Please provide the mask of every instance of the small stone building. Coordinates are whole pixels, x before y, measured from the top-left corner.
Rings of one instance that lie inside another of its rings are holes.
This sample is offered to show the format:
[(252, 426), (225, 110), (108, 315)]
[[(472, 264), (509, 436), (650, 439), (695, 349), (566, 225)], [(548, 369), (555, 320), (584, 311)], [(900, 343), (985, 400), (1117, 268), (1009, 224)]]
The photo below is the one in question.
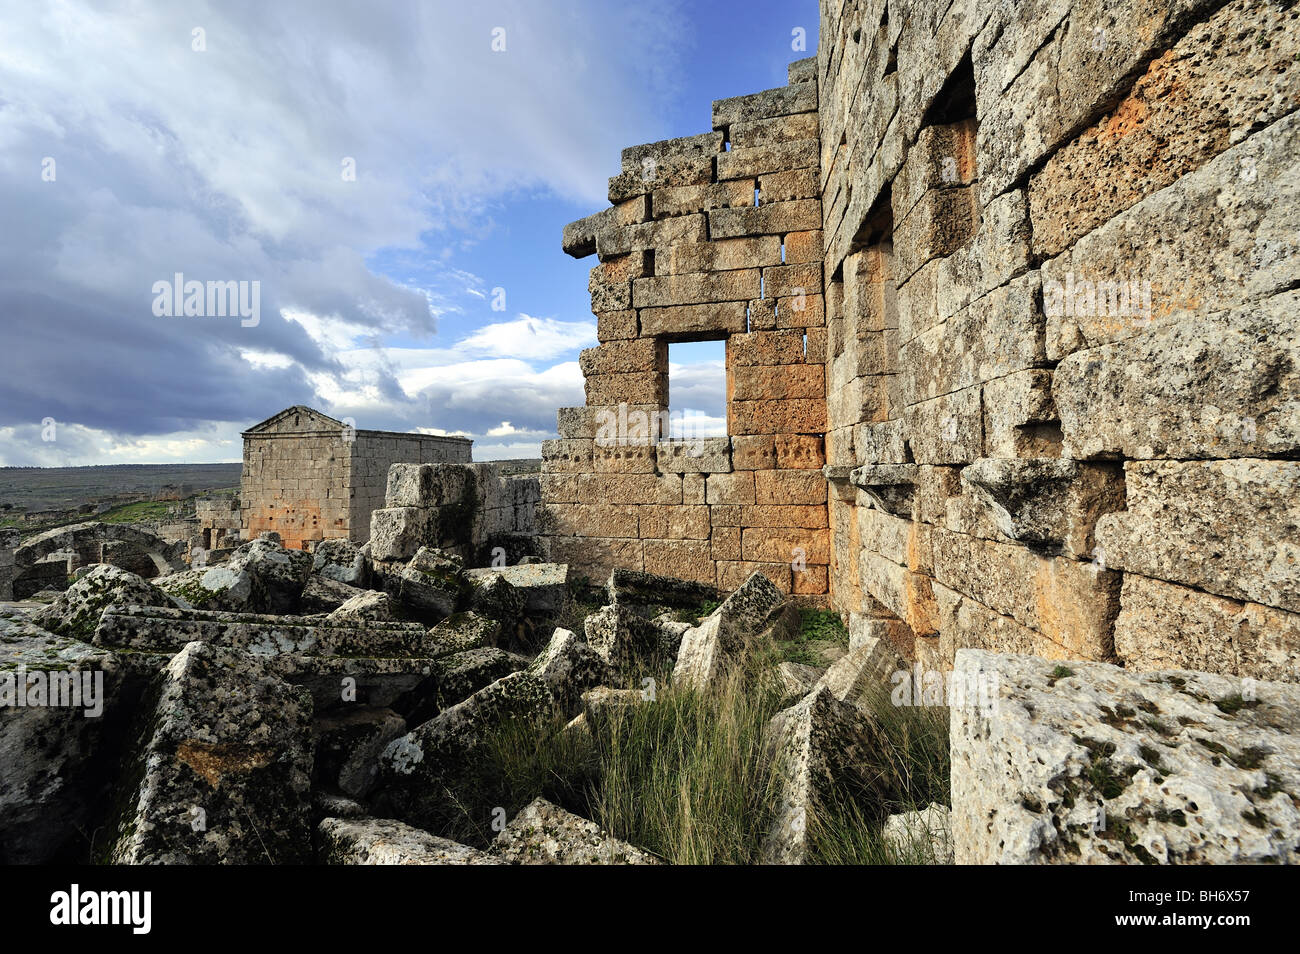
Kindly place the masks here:
[(464, 438), (358, 429), (305, 406), (292, 406), (245, 431), (240, 500), (241, 530), (246, 539), (268, 531), (278, 532), (287, 548), (305, 548), (309, 542), (337, 537), (364, 543), (370, 536), (370, 511), (384, 507), (388, 468), (394, 463), (469, 463), (473, 441)]

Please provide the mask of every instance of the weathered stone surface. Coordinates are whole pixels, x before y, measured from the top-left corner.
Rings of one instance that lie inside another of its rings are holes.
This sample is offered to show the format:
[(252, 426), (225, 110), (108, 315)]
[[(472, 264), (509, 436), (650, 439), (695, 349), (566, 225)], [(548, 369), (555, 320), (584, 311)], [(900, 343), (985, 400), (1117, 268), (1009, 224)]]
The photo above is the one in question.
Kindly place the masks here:
[(105, 564), (98, 564), (91, 567), (87, 573), (59, 595), (54, 601), (30, 616), (32, 623), (52, 633), (69, 636), (88, 642), (93, 635), (105, 608), (113, 604), (176, 607), (177, 601), (159, 588), (133, 573)]
[(1113, 651), (1112, 625), (1119, 608), (1120, 575), (1098, 563), (1083, 563), (1071, 559), (1043, 557), (1021, 547), (981, 540), (937, 529), (933, 533), (935, 580), (1045, 636), (1081, 658), (1108, 659)]
[(718, 131), (733, 124), (814, 111), (817, 107), (817, 91), (815, 86), (809, 87), (801, 83), (713, 102), (713, 128)]
[(712, 685), (751, 651), (755, 644), (767, 638), (784, 638), (797, 626), (797, 616), (779, 588), (761, 573), (753, 572), (747, 580), (707, 617), (683, 635), (673, 674), (674, 683), (703, 690)]
[(129, 684), (127, 664), (116, 655), (71, 638), (54, 635), (24, 619), (0, 617), (0, 765), (0, 863), (27, 864), (85, 860), (84, 830), (96, 820), (103, 804), (111, 798), (110, 785), (116, 774), (119, 751), (115, 739), (129, 718), (137, 690)]
[(492, 647), (480, 647), (446, 655), (432, 661), (429, 681), (432, 685), (433, 693), (416, 691), (415, 695), (420, 699), (420, 703), (407, 714), (409, 724), (415, 725), (432, 718), (436, 712), (462, 702), (483, 688), (504, 677), (527, 668), (529, 661), (527, 657)]
[(227, 564), (192, 569), (156, 578), (153, 582), (157, 587), (181, 604), (199, 609), (222, 610), (236, 612), (255, 612), (259, 608), (254, 577), (246, 568), (232, 566)]
[(368, 583), (366, 562), (360, 547), (346, 538), (320, 541), (312, 551), (312, 567), (314, 573), (324, 578), (359, 587), (363, 587)]
[(320, 714), (313, 722), (314, 753), (313, 776), (318, 784), (323, 783), (356, 798), (364, 797), (372, 786), (377, 769), (377, 759), (387, 744), (407, 731), (406, 721), (391, 709), (358, 705)]
[(584, 692), (611, 680), (614, 674), (605, 659), (574, 633), (562, 628), (556, 628), (550, 640), (542, 651), (527, 668), (528, 672), (536, 676), (550, 689), (559, 707), (568, 714), (576, 712)]
[(1161, 579), (1184, 583), (1225, 597), (1261, 603), (1293, 611), (1300, 611), (1300, 462), (1242, 459), (1225, 461), (1191, 462), (1167, 461), (1130, 462), (1125, 465), (1127, 510), (1102, 517), (1097, 526), (1097, 544), (1107, 565)]
[(663, 634), (657, 626), (637, 613), (626, 604), (606, 605), (586, 619), (584, 625), (587, 645), (615, 671), (621, 673), (631, 672), (638, 663), (650, 663), (662, 654), (665, 647)]
[(421, 546), (401, 573), (400, 601), (414, 611), (441, 618), (449, 615), (455, 611), (459, 602), (467, 597), (470, 587), (460, 559), (435, 548)]
[(334, 865), (492, 865), (505, 863), (492, 855), (440, 837), (391, 819), (330, 817), (322, 820), (317, 827), (321, 862)]
[(564, 563), (539, 563), (502, 567), (478, 568), (467, 570), (467, 576), (473, 581), (485, 586), (495, 577), (500, 577), (507, 581), (522, 599), (525, 613), (540, 620), (554, 619), (562, 615), (568, 604), (568, 566)]
[(254, 609), (261, 612), (288, 613), (297, 609), (303, 588), (312, 569), (313, 561), (311, 555), (300, 550), (285, 549), (278, 541), (264, 536), (238, 547), (224, 566), (235, 572), (243, 570), (250, 574), (254, 582)]
[(369, 592), (347, 584), (313, 574), (308, 577), (300, 596), (298, 607), (303, 614), (324, 613), (331, 613), (352, 600)]
[(492, 854), (514, 864), (607, 865), (660, 864), (655, 856), (614, 837), (594, 823), (571, 813), (539, 797), (520, 811), (498, 835), (491, 849)]
[(883, 829), (884, 839), (900, 857), (917, 856), (933, 859), (935, 864), (952, 864), (954, 860), (950, 818), (951, 810), (946, 806), (933, 803), (924, 809), (890, 816)]
[(873, 694), (883, 693), (892, 687), (891, 676), (906, 667), (891, 643), (884, 639), (874, 637), (862, 641), (845, 655), (831, 664), (819, 679), (817, 685), (827, 687), (836, 699), (865, 709), (872, 700)]
[(494, 682), (389, 744), (380, 756), (375, 803), (381, 809), (415, 825), (435, 817), (440, 804), (456, 795), (458, 777), (470, 767), (488, 733), (513, 722), (531, 726), (550, 716), (555, 702), (548, 688), (536, 675), (517, 671)]
[(707, 600), (717, 599), (718, 591), (713, 586), (683, 579), (617, 568), (611, 572), (604, 589), (611, 604), (624, 604), (632, 606), (668, 606), (694, 609)]
[(495, 646), (501, 634), (502, 628), (500, 622), (472, 611), (457, 612), (442, 620), (429, 631), (429, 655), (436, 656)]
[(354, 623), (363, 621), (388, 622), (397, 620), (396, 608), (392, 598), (385, 592), (370, 590), (362, 592), (351, 598), (329, 613), (328, 620), (337, 623)]
[(1164, 323), (1134, 338), (1071, 354), (1060, 363), (1053, 376), (1052, 393), (1060, 414), (1064, 453), (1077, 458), (1119, 455), (1128, 458), (1169, 457), (1183, 459), (1275, 456), (1300, 450), (1300, 292), (1288, 292), (1251, 305), (1186, 321)]
[(767, 742), (780, 780), (775, 819), (761, 847), (760, 860), (768, 864), (801, 864), (808, 861), (808, 828), (815, 823), (816, 813), (838, 792), (872, 793), (879, 796), (888, 794), (879, 780), (867, 778), (862, 771), (871, 751), (882, 743), (873, 724), (854, 707), (837, 699), (827, 686), (818, 686), (796, 705), (777, 714), (767, 726)]
[(805, 696), (813, 689), (824, 674), (825, 670), (817, 667), (791, 662), (782, 662), (773, 669), (773, 680), (783, 701), (792, 701)]
[(1007, 537), (1037, 547), (1058, 547), (1077, 557), (1091, 558), (1094, 548), (1093, 531), (1101, 515), (1124, 509), (1124, 480), (1116, 465), (1092, 465), (1066, 459), (1048, 458), (1043, 459), (982, 459), (961, 470), (961, 478), (988, 510), (999, 531)]
[(310, 859), (311, 700), (305, 690), (286, 684), (254, 656), (195, 641), (176, 654), (157, 679), (151, 707), (142, 714), (139, 739), (120, 784), (126, 787), (120, 813), (108, 830), (112, 863), (200, 863), (251, 864), (304, 862)]
[(952, 706), (952, 829), (957, 863), (1293, 863), (1300, 854), (1300, 817), (1291, 794), (1300, 785), (1296, 717), (1300, 687), (1184, 671), (1136, 674), (1106, 664), (1075, 662), (1063, 667), (1034, 657), (961, 650), (953, 675), (990, 688), (994, 704)]
[(1141, 671), (1179, 668), (1278, 681), (1300, 682), (1300, 615), (1254, 603), (1226, 599), (1184, 586), (1147, 578), (1131, 572), (1125, 574), (1121, 594), (1121, 609), (1115, 625), (1115, 649), (1126, 668)]
[(94, 634), (94, 645), (137, 651), (175, 653), (192, 641), (201, 641), (262, 657), (290, 654), (346, 656), (424, 656), (430, 644), (423, 626), (417, 623), (363, 619), (334, 621), (328, 618), (229, 613), (161, 607), (115, 606), (106, 609)]
[(426, 509), (415, 507), (398, 507), (372, 511), (369, 546), (371, 559), (382, 561), (409, 560), (420, 547), (431, 541), (436, 535), (435, 516)]

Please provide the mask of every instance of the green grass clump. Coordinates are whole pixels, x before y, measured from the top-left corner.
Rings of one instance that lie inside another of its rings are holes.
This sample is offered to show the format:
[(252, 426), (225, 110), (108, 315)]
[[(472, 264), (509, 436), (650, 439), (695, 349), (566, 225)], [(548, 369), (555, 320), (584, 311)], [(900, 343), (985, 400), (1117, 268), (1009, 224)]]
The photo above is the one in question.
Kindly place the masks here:
[[(589, 733), (565, 732), (559, 719), (538, 731), (531, 726), (509, 725), (490, 736), (474, 764), (475, 778), (450, 797), (442, 834), (482, 846), (496, 834), (491, 827), (492, 807), (503, 807), (508, 818), (538, 795), (602, 826), (612, 834), (676, 864), (755, 864), (778, 799), (779, 779), (765, 748), (765, 729), (782, 704), (774, 682), (761, 678), (758, 661), (748, 672), (738, 672), (707, 693), (672, 686), (664, 673), (654, 700), (617, 710)], [(883, 780), (881, 789), (897, 793), (886, 803), (875, 803), (856, 792), (838, 792), (808, 820), (813, 861), (830, 864), (894, 864), (935, 863), (927, 839), (898, 851), (885, 844), (880, 829), (887, 815), (948, 801), (948, 720), (946, 708), (894, 707), (883, 689), (869, 704), (883, 742), (872, 754), (863, 774)]]

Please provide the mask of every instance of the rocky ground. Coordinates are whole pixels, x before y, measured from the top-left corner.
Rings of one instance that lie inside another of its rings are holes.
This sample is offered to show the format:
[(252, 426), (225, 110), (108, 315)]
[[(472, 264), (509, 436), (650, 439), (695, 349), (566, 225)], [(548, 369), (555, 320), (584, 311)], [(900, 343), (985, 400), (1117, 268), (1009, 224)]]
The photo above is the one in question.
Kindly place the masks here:
[[(699, 860), (818, 861), (818, 806), (855, 806), (884, 850), (929, 861), (947, 859), (946, 808), (888, 819), (889, 809), (911, 806), (892, 774), (864, 770), (892, 741), (871, 714), (870, 688), (900, 664), (885, 643), (864, 637), (847, 646), (821, 636), (773, 584), (757, 573), (729, 596), (696, 584), (619, 570), (597, 589), (569, 580), (566, 566), (540, 563), (467, 570), (456, 557), (425, 547), (408, 561), (374, 560), (368, 547), (330, 540), (310, 554), (283, 548), (273, 534), (242, 545), (224, 562), (147, 581), (110, 565), (93, 565), (52, 602), (11, 607), (0, 620), (0, 671), (27, 700), (3, 713), (0, 756), (11, 769), (0, 782), (0, 854), (5, 862), (447, 864), (552, 863), (636, 864)], [(644, 798), (644, 806), (667, 805), (660, 828), (644, 827), (626, 807)], [(714, 825), (735, 829), (732, 846), (694, 829)], [(698, 788), (695, 823), (679, 807), (686, 787)], [(59, 686), (86, 689), (82, 696), (56, 704)]]

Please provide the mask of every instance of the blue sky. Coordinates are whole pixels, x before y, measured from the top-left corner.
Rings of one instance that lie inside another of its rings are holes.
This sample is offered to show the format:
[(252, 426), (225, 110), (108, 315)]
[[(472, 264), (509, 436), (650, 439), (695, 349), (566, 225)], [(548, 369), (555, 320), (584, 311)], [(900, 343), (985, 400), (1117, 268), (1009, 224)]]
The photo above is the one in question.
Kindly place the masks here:
[[(0, 361), (0, 465), (238, 460), (240, 430), (292, 403), (308, 404), (363, 427), (465, 434), (474, 438), (476, 459), (534, 456), (554, 428), (556, 407), (583, 403), (577, 351), (596, 343), (586, 284), (594, 259), (572, 260), (559, 249), (562, 225), (605, 206), (606, 179), (618, 171), (621, 147), (708, 130), (711, 100), (785, 85), (787, 63), (816, 52), (817, 4), (812, 0), (778, 2), (508, 3), (338, 3), (237, 1), (220, 3), (50, 3), (12, 11), (0, 36), (0, 200), (0, 304), (9, 334)], [(260, 319), (158, 315), (155, 286), (178, 273), (188, 280), (259, 283)], [(715, 349), (673, 348), (673, 408), (720, 416), (723, 384)], [(806, 52), (791, 49), (795, 28), (806, 31)]]

